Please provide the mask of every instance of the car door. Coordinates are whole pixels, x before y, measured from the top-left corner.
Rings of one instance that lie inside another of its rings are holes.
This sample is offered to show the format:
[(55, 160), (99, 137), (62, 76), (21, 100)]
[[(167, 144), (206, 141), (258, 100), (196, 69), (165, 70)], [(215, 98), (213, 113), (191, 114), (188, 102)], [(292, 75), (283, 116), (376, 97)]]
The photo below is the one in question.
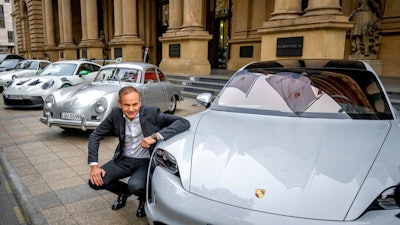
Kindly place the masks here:
[(144, 105), (160, 107), (161, 111), (166, 111), (168, 106), (167, 97), (165, 86), (161, 83), (158, 75), (158, 71), (154, 68), (149, 68), (145, 71), (144, 76), (144, 83), (142, 97), (144, 101)]

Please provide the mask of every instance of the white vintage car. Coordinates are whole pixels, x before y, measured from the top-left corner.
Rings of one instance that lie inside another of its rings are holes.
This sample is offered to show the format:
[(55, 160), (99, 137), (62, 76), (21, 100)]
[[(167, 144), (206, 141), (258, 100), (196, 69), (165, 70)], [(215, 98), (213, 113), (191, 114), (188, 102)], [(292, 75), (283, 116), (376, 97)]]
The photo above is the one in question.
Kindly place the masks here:
[(49, 65), (52, 62), (45, 60), (38, 60), (34, 59), (36, 60), (23, 60), (18, 62), (18, 63), (13, 70), (6, 71), (0, 72), (0, 92), (2, 92), (14, 78), (25, 77), (30, 76), (39, 75), (45, 67)]
[(186, 117), (191, 123), (190, 129), (168, 140), (158, 142), (151, 159), (148, 177), (146, 211), (148, 223), (152, 225), (161, 224), (188, 225), (222, 224), (237, 225), (363, 225), (400, 225), (398, 200), (399, 190), (394, 188), (400, 183), (400, 116), (392, 105), (377, 74), (367, 63), (360, 61), (322, 60), (283, 60), (252, 63), (242, 68), (234, 74), (212, 103), (211, 94), (200, 94), (197, 100), (209, 108), (202, 112)]
[(134, 86), (141, 94), (142, 105), (146, 105), (158, 107), (162, 111), (172, 113), (176, 110), (177, 102), (183, 100), (183, 96), (178, 88), (169, 82), (164, 73), (156, 66), (148, 63), (132, 62), (126, 62), (124, 63), (116, 63), (103, 66), (92, 83), (87, 85), (74, 87), (68, 89), (62, 89), (54, 92), (45, 99), (43, 110), (43, 114), (39, 121), (49, 126), (57, 126), (62, 128), (87, 129), (95, 129), (105, 118), (117, 104), (118, 98), (118, 91), (124, 86)]
[(2, 93), (5, 107), (24, 108), (33, 108), (42, 107), (45, 99), (48, 95), (57, 90), (63, 88), (78, 85), (83, 85), (91, 83), (101, 67), (100, 65), (92, 62), (80, 60), (65, 60), (52, 63), (43, 70), (40, 76), (34, 76), (18, 78), (14, 79)]

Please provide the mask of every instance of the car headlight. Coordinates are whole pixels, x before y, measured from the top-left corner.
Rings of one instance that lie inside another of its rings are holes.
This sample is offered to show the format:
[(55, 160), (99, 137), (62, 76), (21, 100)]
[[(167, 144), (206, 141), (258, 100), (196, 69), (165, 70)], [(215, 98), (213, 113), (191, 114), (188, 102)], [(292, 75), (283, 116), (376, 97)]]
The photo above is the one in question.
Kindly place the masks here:
[(177, 163), (175, 158), (171, 154), (166, 151), (162, 149), (156, 149), (156, 152), (154, 153), (153, 160), (153, 164), (154, 162), (155, 166), (159, 166), (163, 168), (172, 174), (179, 176), (179, 172)]
[(107, 101), (107, 100), (103, 98), (97, 101), (95, 106), (95, 110), (97, 113), (101, 113), (105, 111), (106, 110), (108, 106)]
[(399, 209), (399, 207), (396, 203), (395, 194), (395, 188), (397, 187), (391, 187), (382, 192), (375, 200), (371, 205), (370, 204), (369, 210), (382, 210), (395, 209)]
[(45, 99), (44, 104), (44, 109), (46, 110), (50, 110), (54, 107), (55, 103), (55, 100), (53, 96), (51, 95), (50, 95)]
[(42, 85), (42, 89), (44, 90), (48, 89), (54, 85), (54, 80), (50, 80), (46, 82)]

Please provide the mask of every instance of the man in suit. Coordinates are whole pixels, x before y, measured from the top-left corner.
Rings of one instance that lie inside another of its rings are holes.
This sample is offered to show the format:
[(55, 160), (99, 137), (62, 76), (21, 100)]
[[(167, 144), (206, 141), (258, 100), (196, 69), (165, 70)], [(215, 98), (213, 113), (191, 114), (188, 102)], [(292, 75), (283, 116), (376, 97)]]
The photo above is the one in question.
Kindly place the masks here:
[[(146, 193), (145, 193), (147, 174), (150, 156), (156, 142), (168, 139), (186, 130), (190, 127), (190, 123), (185, 119), (174, 115), (162, 113), (159, 108), (142, 106), (140, 94), (134, 87), (128, 86), (120, 89), (118, 103), (118, 107), (113, 108), (111, 112), (101, 124), (93, 131), (89, 137), (88, 148), (88, 162), (91, 168), (90, 173), (89, 186), (96, 190), (105, 189), (118, 195), (118, 199), (112, 204), (112, 209), (116, 210), (125, 206), (127, 198), (132, 194), (138, 196), (139, 204), (136, 215), (138, 217), (143, 217), (146, 215), (144, 209)], [(119, 143), (116, 149), (113, 159), (100, 167), (98, 163), (98, 151), (101, 140), (111, 132), (119, 136)], [(130, 176), (127, 183), (120, 180)]]

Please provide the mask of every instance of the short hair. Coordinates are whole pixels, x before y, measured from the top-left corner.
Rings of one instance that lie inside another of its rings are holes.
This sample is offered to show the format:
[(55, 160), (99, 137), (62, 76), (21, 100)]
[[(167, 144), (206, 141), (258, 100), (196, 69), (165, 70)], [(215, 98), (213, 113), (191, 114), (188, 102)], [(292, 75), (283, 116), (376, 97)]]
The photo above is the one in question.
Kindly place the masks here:
[(122, 96), (123, 96), (130, 93), (134, 92), (138, 94), (139, 96), (139, 100), (141, 100), (141, 96), (140, 93), (135, 87), (131, 86), (124, 86), (126, 87), (122, 87), (119, 91), (119, 101), (121, 100)]

